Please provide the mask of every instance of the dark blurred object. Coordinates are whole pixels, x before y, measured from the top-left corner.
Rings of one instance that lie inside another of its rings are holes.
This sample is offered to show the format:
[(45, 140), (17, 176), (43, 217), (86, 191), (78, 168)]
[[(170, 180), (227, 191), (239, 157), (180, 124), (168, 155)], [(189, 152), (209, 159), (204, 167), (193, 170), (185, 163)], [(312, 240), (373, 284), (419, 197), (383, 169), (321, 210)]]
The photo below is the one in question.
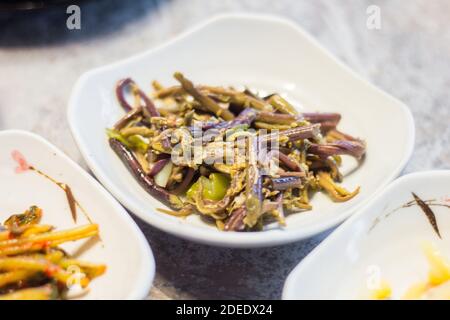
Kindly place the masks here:
[(74, 0), (0, 0), (0, 10), (25, 10), (40, 9), (45, 8), (51, 6), (63, 4), (69, 4), (67, 3), (75, 4), (80, 1)]
[[(0, 10), (0, 48), (13, 47), (21, 48), (28, 47), (57, 45), (63, 43), (83, 41), (98, 39), (122, 30), (125, 26), (135, 23), (152, 16), (153, 12), (159, 11), (159, 7), (170, 4), (171, 0), (69, 0), (47, 1), (20, 0), (16, 1), (0, 0), (0, 6), (7, 4), (17, 4), (27, 2), (42, 2), (44, 7), (29, 10), (23, 9)], [(66, 27), (68, 18), (67, 7), (73, 4), (79, 5), (81, 12), (81, 29), (70, 30)]]

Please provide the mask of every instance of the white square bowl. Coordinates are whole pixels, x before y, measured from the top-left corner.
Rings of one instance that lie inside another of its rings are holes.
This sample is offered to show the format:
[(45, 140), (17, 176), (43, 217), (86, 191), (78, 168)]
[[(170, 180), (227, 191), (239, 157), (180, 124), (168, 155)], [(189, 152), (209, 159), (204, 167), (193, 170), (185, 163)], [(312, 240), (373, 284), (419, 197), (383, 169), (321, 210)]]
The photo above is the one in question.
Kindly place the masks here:
[[(190, 240), (216, 245), (235, 247), (251, 247), (275, 245), (299, 240), (316, 234), (340, 223), (399, 174), (412, 153), (414, 138), (414, 123), (410, 112), (405, 105), (371, 85), (362, 79), (328, 53), (313, 39), (293, 23), (275, 17), (255, 15), (223, 15), (212, 19), (158, 48), (84, 74), (76, 84), (69, 103), (68, 118), (73, 135), (85, 160), (98, 179), (128, 209), (149, 223), (163, 230)], [(108, 145), (105, 128), (110, 127), (124, 113), (114, 97), (115, 84), (120, 79), (131, 76), (144, 89), (149, 88), (151, 80), (157, 79), (164, 84), (173, 84), (172, 74), (179, 69), (195, 82), (219, 85), (244, 85), (270, 92), (279, 92), (298, 104), (300, 110), (340, 112), (343, 118), (340, 128), (344, 131), (365, 139), (368, 146), (367, 156), (362, 166), (354, 171), (345, 167), (344, 185), (350, 188), (361, 185), (361, 194), (346, 203), (334, 203), (320, 193), (312, 199), (313, 211), (290, 215), (285, 228), (270, 228), (262, 232), (237, 233), (233, 232), (221, 232), (203, 223), (198, 217), (192, 216), (186, 219), (180, 219), (159, 213), (154, 209), (164, 206), (144, 191), (134, 179)]]
[(0, 205), (0, 218), (2, 222), (11, 215), (25, 211), (32, 205), (36, 205), (43, 210), (42, 223), (55, 226), (56, 231), (63, 230), (90, 223), (78, 209), (77, 222), (73, 221), (66, 195), (57, 185), (34, 171), (30, 170), (20, 173), (15, 172), (18, 165), (12, 158), (12, 152), (19, 151), (30, 165), (43, 172), (59, 182), (67, 184), (71, 189), (76, 199), (92, 221), (99, 225), (100, 241), (82, 240), (63, 244), (62, 248), (71, 254), (82, 253), (76, 257), (86, 261), (105, 264), (107, 268), (105, 274), (93, 280), (89, 285), (89, 292), (78, 299), (146, 299), (153, 280), (155, 269), (154, 258), (146, 239), (135, 223), (119, 203), (94, 179), (63, 153), (39, 136), (23, 131), (8, 130), (0, 132), (0, 191), (2, 198)]

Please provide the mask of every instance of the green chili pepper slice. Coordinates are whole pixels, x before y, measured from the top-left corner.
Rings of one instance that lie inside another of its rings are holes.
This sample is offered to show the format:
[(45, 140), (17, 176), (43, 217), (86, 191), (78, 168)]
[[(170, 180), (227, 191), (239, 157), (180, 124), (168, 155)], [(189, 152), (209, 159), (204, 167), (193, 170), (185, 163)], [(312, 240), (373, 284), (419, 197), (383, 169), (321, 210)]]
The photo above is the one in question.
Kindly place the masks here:
[(205, 199), (217, 201), (223, 199), (230, 185), (230, 179), (228, 175), (220, 173), (213, 173), (209, 175), (209, 179), (203, 176), (198, 179), (188, 190), (186, 194), (188, 198), (194, 198), (194, 196), (198, 191), (200, 182), (203, 186), (203, 194), (202, 194)]

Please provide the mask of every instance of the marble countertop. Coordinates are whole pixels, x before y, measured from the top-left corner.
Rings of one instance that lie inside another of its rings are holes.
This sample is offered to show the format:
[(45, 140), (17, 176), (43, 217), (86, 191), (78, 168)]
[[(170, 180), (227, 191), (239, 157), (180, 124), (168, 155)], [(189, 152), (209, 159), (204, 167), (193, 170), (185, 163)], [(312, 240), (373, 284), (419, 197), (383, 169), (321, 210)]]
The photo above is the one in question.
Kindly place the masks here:
[[(400, 0), (277, 0), (137, 0), (131, 1), (111, 0), (87, 1), (81, 1), (81, 30), (67, 30), (65, 7), (57, 7), (44, 11), (17, 13), (0, 12), (0, 129), (26, 129), (41, 135), (56, 145), (86, 169), (85, 164), (71, 136), (66, 118), (66, 106), (72, 87), (79, 76), (89, 69), (115, 61), (157, 45), (214, 14), (226, 12), (258, 12), (279, 15), (291, 19), (307, 30), (321, 43), (362, 76), (407, 104), (414, 114), (417, 131), (416, 143), (413, 156), (403, 173), (431, 169), (450, 169), (450, 20), (450, 3), (446, 0), (411, 0), (407, 2)], [(145, 234), (154, 252), (157, 265), (157, 272), (153, 288), (149, 295), (149, 299), (280, 299), (284, 280), (292, 268), (324, 238), (325, 234), (298, 243), (272, 248), (247, 250), (217, 248), (191, 243), (163, 233), (135, 218)], [(366, 26), (368, 5), (378, 5), (381, 11), (381, 30), (369, 30)]]

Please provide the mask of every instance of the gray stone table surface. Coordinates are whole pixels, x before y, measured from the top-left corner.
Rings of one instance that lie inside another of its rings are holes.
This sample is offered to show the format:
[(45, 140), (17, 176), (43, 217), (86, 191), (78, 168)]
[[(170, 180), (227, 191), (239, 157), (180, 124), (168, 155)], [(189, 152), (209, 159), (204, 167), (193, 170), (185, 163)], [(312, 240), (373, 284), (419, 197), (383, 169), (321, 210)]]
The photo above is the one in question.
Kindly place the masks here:
[[(71, 136), (66, 119), (66, 106), (72, 87), (79, 76), (91, 68), (112, 62), (157, 45), (214, 14), (228, 12), (257, 12), (279, 15), (291, 19), (307, 30), (322, 44), (365, 78), (406, 103), (414, 114), (417, 132), (414, 154), (403, 173), (429, 169), (450, 169), (450, 2), (446, 0), (308, 0), (135, 0), (131, 1), (111, 0), (81, 1), (81, 31), (67, 31), (65, 6), (42, 11), (22, 13), (0, 12), (0, 129), (26, 129), (41, 135), (56, 145), (85, 168), (85, 164)], [(158, 267), (153, 288), (149, 295), (150, 299), (183, 299), (210, 298), (247, 299), (280, 298), (284, 280), (292, 268), (322, 240), (325, 234), (309, 240), (279, 247), (251, 250), (215, 248), (188, 242), (163, 233), (135, 218), (153, 248)], [(366, 26), (366, 8), (373, 3), (381, 8), (381, 30), (369, 30)]]

